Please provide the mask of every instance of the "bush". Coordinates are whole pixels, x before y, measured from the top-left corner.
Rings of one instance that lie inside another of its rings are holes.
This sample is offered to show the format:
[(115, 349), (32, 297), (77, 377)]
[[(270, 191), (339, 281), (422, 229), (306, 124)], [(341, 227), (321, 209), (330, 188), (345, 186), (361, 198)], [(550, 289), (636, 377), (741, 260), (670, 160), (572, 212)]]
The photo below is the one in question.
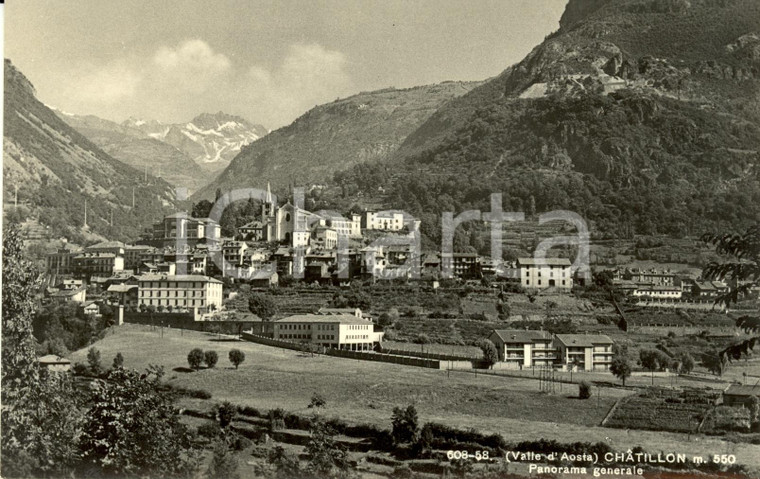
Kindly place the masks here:
[(587, 399), (591, 397), (592, 393), (591, 388), (593, 387), (589, 383), (585, 381), (581, 381), (579, 384), (579, 397), (582, 399)]
[(193, 348), (195, 349), (191, 350), (187, 357), (188, 365), (193, 369), (198, 370), (203, 362), (205, 358), (204, 354), (202, 350), (198, 348)]
[(218, 355), (216, 351), (206, 351), (204, 354), (204, 360), (208, 367), (210, 368), (214, 368), (218, 361)]
[(415, 407), (411, 405), (404, 409), (397, 407), (393, 409), (392, 420), (392, 433), (395, 444), (412, 443), (416, 441), (418, 430), (418, 415)]
[(220, 436), (222, 432), (217, 422), (208, 422), (198, 426), (197, 431), (199, 436), (210, 439), (213, 439)]
[(231, 423), (235, 416), (237, 410), (234, 405), (227, 401), (225, 401), (217, 407), (216, 412), (216, 416), (218, 421), (221, 428), (226, 428)]
[(260, 418), (265, 416), (260, 412), (260, 411), (254, 408), (246, 406), (242, 407), (238, 407), (238, 413), (245, 416)]
[(317, 408), (322, 407), (326, 405), (326, 401), (322, 395), (316, 392), (312, 395), (310, 405), (309, 403), (308, 408)]

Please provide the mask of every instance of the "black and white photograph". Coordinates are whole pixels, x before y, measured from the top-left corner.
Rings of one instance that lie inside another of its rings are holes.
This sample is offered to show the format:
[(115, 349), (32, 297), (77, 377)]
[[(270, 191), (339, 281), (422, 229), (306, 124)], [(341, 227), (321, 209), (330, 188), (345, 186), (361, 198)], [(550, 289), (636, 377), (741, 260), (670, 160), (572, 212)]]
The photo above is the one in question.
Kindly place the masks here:
[(10, 0), (0, 6), (4, 63), (2, 115), (2, 302), (0, 410), (0, 477), (12, 479), (521, 479), (748, 479), (760, 477), (760, 0)]

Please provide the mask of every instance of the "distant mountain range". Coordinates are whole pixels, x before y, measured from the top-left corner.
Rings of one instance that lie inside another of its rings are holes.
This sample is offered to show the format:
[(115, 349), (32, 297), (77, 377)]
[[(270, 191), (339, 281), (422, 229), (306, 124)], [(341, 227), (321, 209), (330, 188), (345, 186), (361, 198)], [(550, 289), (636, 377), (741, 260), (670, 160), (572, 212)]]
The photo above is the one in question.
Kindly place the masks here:
[(195, 199), (212, 199), (217, 189), (226, 190), (247, 186), (262, 188), (270, 181), (274, 188), (286, 189), (289, 184), (312, 184), (329, 182), (335, 172), (357, 164), (376, 162), (390, 157), (409, 135), (443, 104), (477, 86), (479, 82), (446, 82), (440, 84), (404, 89), (387, 89), (359, 94), (315, 107), (287, 126), (272, 132), (263, 138), (242, 148), (240, 153), (219, 177), (194, 195)]
[(166, 124), (153, 120), (140, 120), (131, 118), (120, 124), (90, 115), (78, 115), (55, 110), (63, 120), (115, 158), (137, 168), (162, 177), (175, 186), (187, 187), (192, 192), (196, 191), (227, 166), (243, 145), (255, 141), (269, 132), (262, 126), (253, 124), (239, 117), (220, 112), (215, 114), (203, 113), (187, 123), (177, 124)]
[[(89, 232), (110, 238), (126, 240), (136, 239), (143, 228), (171, 209), (174, 203), (174, 192), (170, 184), (152, 175), (145, 177), (144, 173), (113, 158), (91, 141), (59, 118), (55, 113), (36, 98), (35, 89), (25, 76), (6, 59), (4, 66), (4, 135), (3, 156), (4, 200), (6, 212), (12, 211), (17, 189), (20, 207), (27, 219), (32, 219), (46, 226), (52, 236), (64, 236), (76, 242)], [(87, 224), (84, 228), (85, 202), (87, 202)]]

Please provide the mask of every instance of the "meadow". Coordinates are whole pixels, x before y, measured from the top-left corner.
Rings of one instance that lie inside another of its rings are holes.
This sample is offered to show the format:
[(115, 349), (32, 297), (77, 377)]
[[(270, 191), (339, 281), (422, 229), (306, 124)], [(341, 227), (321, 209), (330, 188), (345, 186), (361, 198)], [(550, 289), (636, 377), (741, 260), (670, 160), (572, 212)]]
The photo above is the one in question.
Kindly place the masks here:
[[(583, 441), (603, 441), (620, 450), (639, 445), (650, 451), (680, 452), (706, 455), (730, 449), (742, 464), (760, 468), (760, 446), (745, 444), (730, 444), (717, 438), (668, 432), (604, 428), (599, 425), (617, 399), (630, 395), (631, 391), (615, 388), (601, 388), (601, 399), (579, 400), (575, 385), (564, 385), (562, 393), (549, 394), (541, 393), (535, 380), (457, 372), (451, 372), (306, 354), (219, 337), (206, 333), (164, 329), (163, 333), (148, 326), (126, 324), (115, 328), (103, 339), (93, 345), (101, 352), (103, 365), (108, 366), (117, 351), (124, 355), (126, 367), (141, 369), (150, 364), (163, 365), (167, 372), (166, 381), (173, 386), (210, 391), (213, 396), (211, 400), (185, 399), (182, 406), (197, 408), (227, 399), (237, 405), (264, 409), (281, 408), (294, 413), (308, 415), (314, 412), (307, 407), (314, 392), (322, 393), (327, 403), (320, 413), (327, 417), (338, 417), (350, 423), (367, 423), (388, 428), (393, 407), (414, 404), (418, 409), (421, 423), (436, 422), (459, 428), (473, 428), (484, 433), (498, 433), (510, 441), (550, 438), (566, 442)], [(188, 352), (195, 347), (219, 352), (220, 360), (216, 368), (189, 372), (186, 359)], [(227, 354), (233, 347), (245, 351), (246, 358), (237, 371), (228, 361)], [(76, 362), (86, 362), (86, 349), (71, 353), (70, 358)]]

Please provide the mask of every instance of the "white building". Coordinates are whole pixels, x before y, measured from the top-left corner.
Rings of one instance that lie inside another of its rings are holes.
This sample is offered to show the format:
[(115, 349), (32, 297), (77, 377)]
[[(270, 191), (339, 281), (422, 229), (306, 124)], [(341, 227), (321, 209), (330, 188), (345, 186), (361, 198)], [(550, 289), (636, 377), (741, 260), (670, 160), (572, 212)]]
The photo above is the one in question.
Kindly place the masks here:
[(388, 210), (377, 212), (366, 211), (362, 220), (362, 225), (365, 229), (372, 230), (381, 230), (398, 231), (404, 228), (404, 214), (399, 211)]
[(216, 279), (200, 275), (167, 275), (147, 274), (138, 277), (138, 306), (170, 306), (177, 310), (188, 310), (206, 308), (213, 305), (220, 310), (222, 305), (222, 283)]
[(677, 286), (662, 286), (650, 284), (643, 285), (638, 285), (632, 292), (633, 296), (640, 297), (648, 297), (656, 299), (681, 299), (683, 295), (683, 291), (681, 287)]
[(275, 321), (274, 328), (274, 339), (278, 339), (297, 342), (306, 342), (336, 349), (357, 350), (372, 350), (374, 346), (382, 341), (383, 332), (375, 332), (373, 323), (354, 314), (306, 314), (291, 316)]
[(581, 334), (556, 334), (554, 344), (557, 350), (560, 362), (568, 368), (575, 368), (586, 371), (607, 371), (612, 361), (613, 353), (612, 348), (613, 342), (607, 335)]
[(573, 285), (572, 275), (570, 270), (571, 266), (570, 260), (566, 258), (545, 258), (541, 261), (534, 258), (519, 258), (517, 261), (517, 267), (520, 272), (520, 281), (522, 286), (528, 289), (544, 289), (552, 287), (564, 290), (570, 290)]
[(556, 350), (553, 345), (553, 338), (551, 334), (545, 331), (527, 330), (494, 330), (488, 339), (495, 343), (500, 361), (514, 364), (515, 368), (531, 367), (550, 368), (557, 359)]

